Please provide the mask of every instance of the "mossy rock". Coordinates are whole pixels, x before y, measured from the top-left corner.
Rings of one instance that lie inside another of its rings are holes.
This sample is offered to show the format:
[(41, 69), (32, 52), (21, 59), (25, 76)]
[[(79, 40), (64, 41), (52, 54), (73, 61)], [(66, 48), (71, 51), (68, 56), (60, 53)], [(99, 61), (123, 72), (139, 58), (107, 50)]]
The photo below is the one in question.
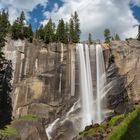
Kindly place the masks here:
[(120, 120), (123, 120), (124, 116), (125, 115), (118, 115), (114, 117), (109, 121), (108, 126), (109, 124), (109, 128), (110, 127), (117, 125), (116, 123)]
[[(112, 126), (113, 130), (108, 136), (106, 139), (107, 140), (139, 140), (140, 136), (139, 134), (140, 132), (139, 127), (140, 129), (139, 125), (140, 123), (140, 105), (138, 105), (135, 110), (127, 115), (124, 119), (118, 126), (113, 127)], [(132, 132), (131, 129), (133, 126), (133, 135), (130, 134), (129, 139), (128, 136), (127, 137), (127, 139), (125, 139), (126, 135), (127, 135), (129, 135), (127, 134)], [(110, 124), (111, 125), (113, 125), (116, 120), (117, 119), (115, 119), (111, 121)], [(135, 123), (135, 128), (134, 126)]]

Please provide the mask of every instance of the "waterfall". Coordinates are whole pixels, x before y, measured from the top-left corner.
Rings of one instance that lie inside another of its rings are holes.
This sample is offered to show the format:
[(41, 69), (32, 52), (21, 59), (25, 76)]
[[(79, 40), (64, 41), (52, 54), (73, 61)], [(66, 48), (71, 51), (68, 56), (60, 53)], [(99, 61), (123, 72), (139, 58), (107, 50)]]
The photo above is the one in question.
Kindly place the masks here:
[(103, 94), (104, 96), (105, 90), (106, 79), (105, 66), (104, 62), (103, 51), (101, 45), (97, 44), (99, 45), (96, 45), (96, 73), (97, 89), (97, 104), (96, 102), (97, 106), (97, 122), (100, 123), (104, 118), (103, 119), (104, 115), (103, 112), (102, 107), (104, 104), (104, 100), (102, 98)]
[[(82, 103), (82, 128), (83, 130), (86, 125), (90, 125), (93, 121), (93, 123), (101, 123), (102, 120), (103, 122), (104, 116), (104, 111), (102, 108), (102, 107), (104, 104), (104, 96), (106, 93), (105, 88), (106, 80), (105, 67), (103, 55), (103, 51), (101, 45), (96, 45), (96, 64), (94, 65), (92, 65), (96, 67), (96, 77), (93, 77), (93, 79), (96, 78), (96, 85), (97, 91), (93, 90), (92, 76), (93, 76), (91, 72), (91, 64), (90, 60), (89, 49), (88, 45), (78, 44), (77, 47), (77, 51), (79, 64), (80, 74), (80, 88)], [(92, 47), (94, 47), (93, 45)]]
[[(46, 132), (49, 140), (53, 139), (53, 131), (54, 131), (60, 127), (58, 126), (63, 126), (64, 122), (68, 120), (72, 121), (72, 123), (77, 125), (78, 120), (79, 120), (83, 121), (78, 124), (82, 123), (81, 124), (81, 129), (84, 129), (86, 125), (91, 125), (91, 123), (101, 123), (102, 120), (103, 122), (105, 111), (103, 107), (105, 107), (104, 100), (107, 93), (110, 89), (112, 83), (106, 85), (106, 81), (105, 66), (104, 62), (103, 51), (101, 45), (91, 46), (81, 44), (77, 44), (76, 50), (78, 62), (79, 62), (79, 74), (80, 82), (81, 104), (80, 103), (80, 99), (76, 102), (73, 105), (70, 109), (66, 114), (66, 115), (61, 118), (57, 118), (55, 121), (48, 125), (47, 129), (46, 127)], [(95, 50), (96, 56), (96, 62), (90, 60), (90, 55), (94, 55), (90, 53), (90, 52), (91, 48), (94, 51), (94, 47), (96, 47), (96, 52)], [(74, 115), (72, 118), (73, 113), (76, 109), (80, 108), (81, 107), (82, 112), (78, 115), (77, 119)], [(96, 89), (98, 90), (94, 90), (93, 85), (93, 79), (96, 79)], [(95, 67), (96, 75), (92, 74), (91, 67)], [(80, 131), (80, 125), (78, 129), (74, 129)], [(79, 103), (80, 105), (80, 107), (79, 107)], [(63, 60), (62, 58), (61, 61)], [(107, 90), (104, 89), (106, 88)]]
[(80, 72), (80, 91), (82, 95), (82, 129), (87, 125), (91, 124), (91, 123), (93, 120), (94, 116), (93, 112), (95, 111), (93, 104), (94, 99), (93, 96), (93, 95), (92, 78), (90, 65), (89, 50), (88, 46), (87, 45), (83, 46), (82, 44), (78, 44), (77, 47), (77, 51), (79, 60)]
[(51, 140), (52, 139), (51, 134), (53, 131), (54, 127), (58, 122), (60, 119), (61, 118), (57, 118), (55, 121), (50, 124), (49, 125), (46, 129), (46, 133), (48, 137), (48, 140)]

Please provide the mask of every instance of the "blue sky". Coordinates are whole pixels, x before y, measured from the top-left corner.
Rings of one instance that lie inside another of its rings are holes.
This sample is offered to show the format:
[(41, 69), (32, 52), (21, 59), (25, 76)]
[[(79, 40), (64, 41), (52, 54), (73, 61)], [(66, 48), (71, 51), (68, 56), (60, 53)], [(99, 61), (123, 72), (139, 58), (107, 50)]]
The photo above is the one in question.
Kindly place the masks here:
[(140, 22), (140, 7), (138, 6), (132, 6), (131, 8), (133, 12), (134, 17)]
[(36, 6), (37, 7), (32, 10), (34, 11), (29, 12), (30, 17), (32, 17), (27, 21), (32, 24), (33, 30), (34, 30), (39, 26), (40, 26), (41, 23), (39, 23), (47, 18), (47, 17), (43, 15), (44, 11), (48, 11), (51, 12), (54, 7), (55, 4), (57, 4), (59, 8), (60, 7), (63, 5), (63, 2), (59, 0), (49, 0), (47, 5), (45, 6), (47, 7), (42, 6), (39, 4)]
[(70, 16), (74, 11), (78, 12), (81, 24), (81, 29), (82, 33), (81, 36), (81, 40), (86, 40), (89, 33), (90, 32), (93, 36), (94, 40), (98, 38), (103, 39), (103, 32), (105, 28), (109, 28), (111, 30), (112, 34), (118, 33), (123, 39), (127, 37), (136, 37), (137, 31), (137, 27), (134, 26), (140, 23), (140, 0), (23, 0), (0, 0), (0, 9), (4, 8), (9, 10), (9, 18), (11, 22), (12, 23), (19, 15), (22, 10), (25, 11), (27, 22), (32, 24), (34, 30), (41, 24), (45, 25), (47, 22), (49, 17), (51, 17), (56, 24), (60, 18), (64, 18), (65, 21), (69, 21)]

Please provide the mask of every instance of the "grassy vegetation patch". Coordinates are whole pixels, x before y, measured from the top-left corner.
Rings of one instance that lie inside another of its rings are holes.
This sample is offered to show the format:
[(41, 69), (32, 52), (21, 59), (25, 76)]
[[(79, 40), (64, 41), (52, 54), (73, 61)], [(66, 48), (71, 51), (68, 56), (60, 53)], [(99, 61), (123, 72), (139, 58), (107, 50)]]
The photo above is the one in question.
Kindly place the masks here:
[(79, 133), (79, 135), (83, 137), (86, 136), (93, 136), (95, 133), (95, 129), (93, 128), (88, 129), (90, 130), (84, 131)]
[[(139, 120), (140, 114), (140, 105), (138, 106), (137, 106), (135, 110), (133, 112), (129, 113), (127, 117), (122, 121), (124, 122), (119, 123), (121, 124), (113, 128), (112, 134), (111, 132), (106, 139), (107, 140), (138, 140), (140, 139), (136, 139), (136, 137), (139, 137), (140, 130), (137, 130), (138, 125), (140, 129), (140, 118)], [(134, 128), (133, 131), (134, 130), (133, 134), (134, 136), (135, 134), (135, 139), (130, 138), (124, 139), (124, 136), (127, 135), (128, 132), (132, 133), (130, 132), (131, 124)], [(132, 124), (135, 124), (135, 127), (132, 125)]]
[(38, 121), (38, 117), (33, 115), (26, 115), (28, 116), (23, 116), (17, 119), (19, 120), (32, 121)]
[(124, 115), (118, 115), (114, 117), (109, 121), (109, 127), (110, 127), (114, 126), (116, 122), (120, 119), (123, 119), (124, 117)]
[(101, 125), (95, 128), (90, 128), (89, 130), (81, 132), (78, 134), (82, 137), (89, 136), (93, 136), (94, 135), (98, 132), (104, 132), (105, 130), (104, 131), (105, 127), (102, 123)]
[(6, 128), (1, 130), (0, 131), (0, 135), (5, 136), (17, 135), (18, 133), (16, 129), (11, 126), (6, 126)]

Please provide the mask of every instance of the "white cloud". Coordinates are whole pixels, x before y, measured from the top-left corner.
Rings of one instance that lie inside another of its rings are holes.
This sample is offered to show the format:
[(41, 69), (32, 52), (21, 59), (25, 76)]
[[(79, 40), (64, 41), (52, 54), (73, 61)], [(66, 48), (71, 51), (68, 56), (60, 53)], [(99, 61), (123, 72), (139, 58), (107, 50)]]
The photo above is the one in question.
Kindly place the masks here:
[(140, 6), (140, 0), (131, 0), (131, 2), (134, 6), (137, 5), (135, 6)]
[(11, 23), (19, 16), (21, 11), (25, 11), (26, 17), (29, 18), (30, 18), (28, 14), (28, 12), (33, 10), (36, 6), (40, 4), (41, 5), (45, 7), (48, 1), (49, 0), (0, 0), (0, 4), (4, 6), (3, 7), (8, 9), (9, 11), (9, 16)]
[[(139, 22), (135, 19), (129, 6), (130, 0), (63, 0), (64, 3), (62, 7), (61, 7), (56, 11), (49, 12), (47, 11), (43, 14), (47, 17), (50, 17), (50, 15), (52, 19), (57, 22), (59, 19), (63, 17), (65, 21), (69, 20), (71, 14), (76, 10), (78, 13), (80, 18), (82, 34), (81, 37), (82, 40), (88, 39), (87, 38), (89, 32), (93, 34), (94, 39), (98, 38), (103, 39), (103, 33), (105, 28), (110, 28), (113, 34), (114, 33), (118, 33), (123, 39), (126, 37), (136, 37), (136, 31), (137, 29), (132, 27)], [(41, 23), (45, 24), (48, 20), (45, 20)]]

